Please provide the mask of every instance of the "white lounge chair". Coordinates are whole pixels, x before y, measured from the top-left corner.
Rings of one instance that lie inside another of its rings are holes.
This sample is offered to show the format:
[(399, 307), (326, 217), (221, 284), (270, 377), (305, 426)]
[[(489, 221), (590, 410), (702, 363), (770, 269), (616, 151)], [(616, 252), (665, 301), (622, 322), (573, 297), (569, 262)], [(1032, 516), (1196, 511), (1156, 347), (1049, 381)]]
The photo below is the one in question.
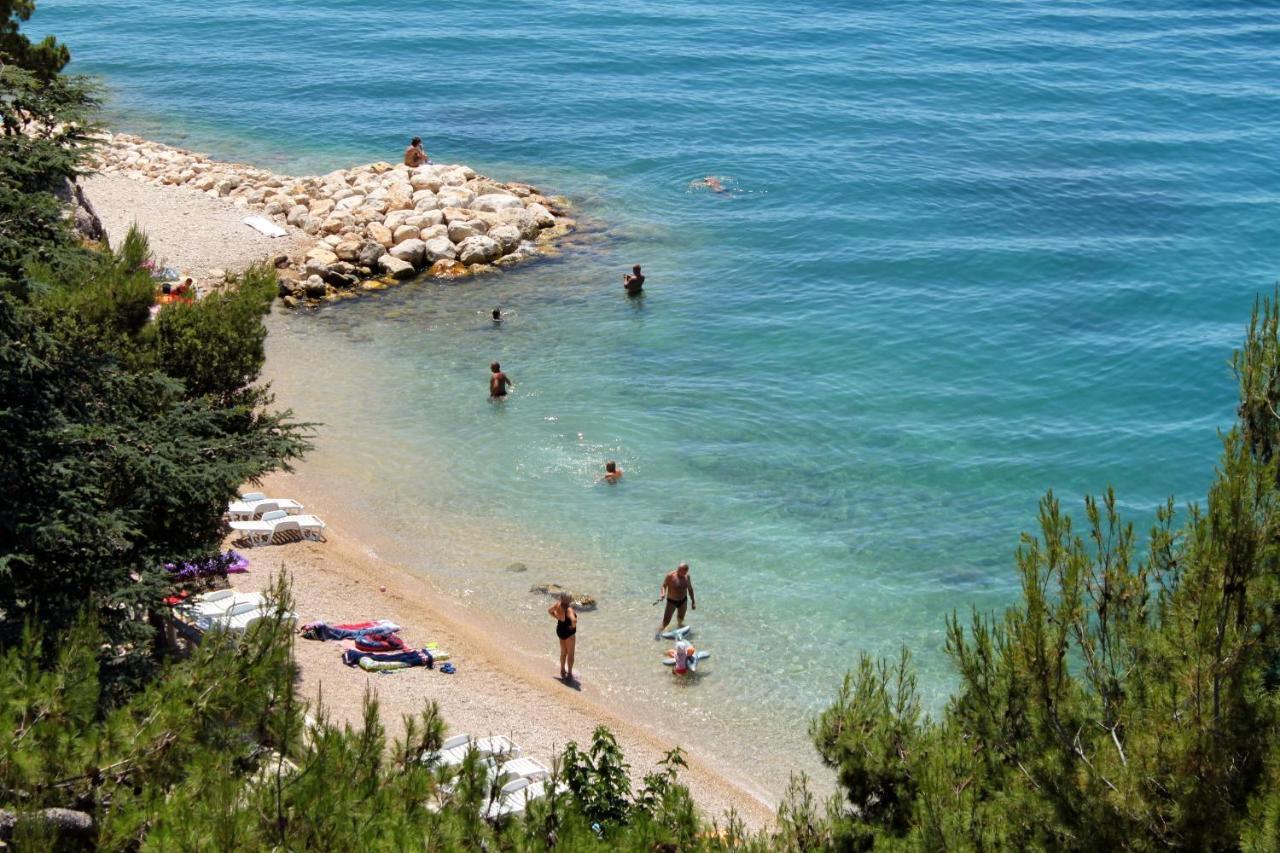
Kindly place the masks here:
[[(243, 633), (259, 620), (270, 617), (274, 612), (274, 607), (265, 601), (246, 601), (232, 606), (225, 613), (199, 625), (204, 631), (215, 630)], [(292, 623), (297, 621), (296, 614), (286, 613), (282, 616), (285, 622)]]
[(261, 519), (250, 521), (235, 521), (228, 523), (231, 529), (241, 534), (242, 538), (251, 546), (270, 544), (280, 534), (296, 533), (302, 538), (321, 540), (325, 525), (322, 520), (312, 515), (289, 516), (285, 510), (277, 509), (265, 513)]
[(441, 749), (433, 753), (425, 753), (420, 759), (425, 762), (439, 765), (452, 766), (460, 765), (468, 753), (474, 750), (483, 758), (489, 758), (496, 755), (511, 758), (518, 758), (521, 754), (521, 749), (508, 738), (502, 735), (473, 739), (466, 735), (457, 735), (446, 740)]
[(241, 497), (239, 501), (229, 502), (225, 515), (229, 520), (236, 521), (252, 520), (270, 511), (279, 510), (284, 510), (289, 514), (298, 514), (304, 509), (303, 505), (291, 499), (277, 498), (267, 498), (261, 493), (250, 493)]
[(192, 598), (175, 608), (179, 614), (190, 621), (198, 621), (203, 618), (213, 618), (224, 615), (233, 606), (244, 603), (260, 604), (264, 599), (260, 592), (243, 592), (228, 588), (228, 589), (212, 591)]
[[(534, 780), (523, 777), (519, 777), (503, 785), (497, 798), (489, 807), (485, 815), (488, 819), (495, 820), (506, 816), (522, 814), (533, 800), (546, 796), (551, 790), (551, 781), (547, 778)], [(567, 790), (566, 786), (560, 785), (557, 790)]]

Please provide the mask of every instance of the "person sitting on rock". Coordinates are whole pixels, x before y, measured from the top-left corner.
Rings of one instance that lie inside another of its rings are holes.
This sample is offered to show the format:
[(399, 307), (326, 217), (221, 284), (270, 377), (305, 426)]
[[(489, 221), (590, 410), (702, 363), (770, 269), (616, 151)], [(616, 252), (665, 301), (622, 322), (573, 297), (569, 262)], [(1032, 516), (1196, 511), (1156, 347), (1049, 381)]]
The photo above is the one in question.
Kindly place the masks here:
[(406, 148), (404, 156), (404, 165), (414, 168), (426, 164), (430, 162), (428, 154), (422, 147), (422, 141), (420, 137), (414, 137), (411, 141), (410, 145)]
[(624, 274), (624, 286), (628, 295), (635, 295), (641, 293), (646, 277), (642, 274), (641, 265), (638, 264), (633, 266), (633, 274)]

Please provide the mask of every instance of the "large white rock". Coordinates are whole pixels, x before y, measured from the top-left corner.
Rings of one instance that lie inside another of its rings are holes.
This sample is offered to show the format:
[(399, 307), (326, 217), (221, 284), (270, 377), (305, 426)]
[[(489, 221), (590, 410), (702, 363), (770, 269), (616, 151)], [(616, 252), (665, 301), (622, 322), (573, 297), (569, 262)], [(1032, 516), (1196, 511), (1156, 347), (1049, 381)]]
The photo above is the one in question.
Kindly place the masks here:
[(416, 190), (427, 190), (435, 192), (444, 184), (435, 173), (426, 173), (420, 171), (410, 176), (410, 186)]
[(367, 240), (361, 246), (358, 255), (358, 261), (361, 265), (372, 268), (377, 268), (379, 258), (386, 253), (385, 249), (380, 243), (375, 240)]
[(494, 212), (523, 206), (521, 199), (514, 195), (503, 193), (490, 193), (476, 197), (469, 205), (473, 210)]
[(522, 239), (521, 231), (516, 226), (509, 224), (497, 226), (489, 230), (487, 236), (497, 242), (504, 255), (513, 251), (519, 246)]
[(308, 250), (305, 257), (309, 260), (314, 260), (326, 267), (337, 262), (338, 258), (327, 246), (317, 245)]
[(304, 205), (298, 204), (290, 208), (286, 217), (286, 223), (292, 226), (301, 227), (309, 212), (308, 208)]
[(438, 206), (442, 208), (470, 208), (475, 198), (475, 194), (469, 190), (461, 187), (447, 187), (437, 193)]
[(425, 263), (430, 264), (443, 258), (452, 260), (457, 258), (457, 248), (447, 237), (437, 236), (425, 241)]
[(358, 260), (361, 247), (361, 243), (350, 240), (344, 240), (336, 245), (333, 251), (337, 258), (344, 261), (353, 262)]
[(423, 228), (420, 234), (420, 240), (429, 241), (437, 237), (443, 237), (447, 238), (447, 226), (440, 224), (433, 224)]
[(537, 202), (528, 205), (525, 209), (534, 219), (535, 222), (540, 229), (554, 226), (555, 222), (555, 216), (543, 205)]
[(310, 201), (309, 210), (310, 215), (323, 219), (326, 215), (334, 210), (335, 204), (336, 203), (330, 199), (323, 198)]
[(377, 263), (379, 268), (384, 272), (398, 279), (411, 277), (414, 273), (415, 269), (412, 264), (401, 260), (389, 254), (379, 256)]
[(422, 211), (435, 210), (440, 208), (440, 201), (434, 193), (428, 193), (415, 200), (413, 206), (415, 210)]
[(371, 239), (386, 248), (395, 244), (393, 231), (380, 222), (372, 222), (366, 228), (366, 232)]
[(487, 236), (479, 235), (470, 237), (458, 246), (458, 258), (464, 265), (481, 264), (487, 263), (498, 257), (501, 251), (498, 243)]
[(411, 213), (407, 211), (395, 211), (386, 215), (382, 224), (393, 232), (398, 228), (405, 224)]
[(449, 223), (447, 233), (448, 239), (453, 242), (459, 244), (472, 237), (476, 236), (482, 232), (475, 228), (471, 221), (464, 221), (459, 220)]
[(366, 199), (363, 195), (353, 194), (342, 198), (336, 202), (336, 210), (349, 211), (354, 210), (364, 204)]
[(396, 227), (393, 231), (393, 244), (398, 244), (404, 241), (418, 237), (421, 226), (412, 225), (407, 223)]
[(426, 247), (424, 242), (415, 236), (398, 243), (390, 250), (389, 254), (403, 261), (410, 263), (415, 267), (420, 267), (424, 265)]

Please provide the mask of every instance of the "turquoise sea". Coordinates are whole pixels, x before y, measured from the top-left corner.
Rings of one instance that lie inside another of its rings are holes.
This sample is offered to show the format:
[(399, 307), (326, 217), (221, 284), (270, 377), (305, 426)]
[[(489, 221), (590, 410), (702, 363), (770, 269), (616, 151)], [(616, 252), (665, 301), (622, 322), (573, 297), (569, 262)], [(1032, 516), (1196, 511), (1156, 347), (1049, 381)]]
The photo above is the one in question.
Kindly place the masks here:
[[(600, 595), (602, 608), (583, 617), (578, 656), (584, 675), (618, 702), (746, 767), (763, 756), (804, 766), (804, 721), (828, 702), (857, 655), (913, 650), (930, 708), (937, 708), (953, 684), (941, 647), (944, 615), (1002, 608), (1018, 595), (1012, 554), (1049, 487), (1073, 507), (1113, 483), (1126, 513), (1144, 527), (1164, 498), (1202, 500), (1234, 399), (1229, 363), (1256, 293), (1270, 291), (1280, 269), (1280, 3), (1258, 2), (762, 2), (436, 2), (43, 0), (29, 31), (56, 33), (72, 46), (75, 70), (104, 77), (115, 126), (219, 156), (301, 174), (396, 156), (416, 133), (434, 157), (568, 196), (585, 225), (583, 238), (562, 256), (464, 285), (414, 284), (308, 314), (272, 318), (271, 367), (281, 401), (326, 425), (319, 450), (302, 470), (365, 521), (375, 549), (428, 573), (462, 605), (511, 614), (512, 631), (552, 643), (551, 627), (529, 583), (555, 580)], [(694, 566), (699, 644), (713, 652), (699, 681), (677, 689), (655, 661), (653, 600), (662, 574), (684, 558)], [(518, 383), (514, 397), (499, 407), (486, 402), (487, 364), (498, 358)], [(646, 266), (646, 296), (625, 299), (619, 277), (634, 262)], [(616, 489), (595, 484), (605, 458), (617, 458), (627, 475)], [(690, 186), (708, 174), (724, 179), (723, 195)], [(486, 319), (496, 304), (509, 316), (497, 330)], [(759, 767), (746, 774), (776, 791)]]

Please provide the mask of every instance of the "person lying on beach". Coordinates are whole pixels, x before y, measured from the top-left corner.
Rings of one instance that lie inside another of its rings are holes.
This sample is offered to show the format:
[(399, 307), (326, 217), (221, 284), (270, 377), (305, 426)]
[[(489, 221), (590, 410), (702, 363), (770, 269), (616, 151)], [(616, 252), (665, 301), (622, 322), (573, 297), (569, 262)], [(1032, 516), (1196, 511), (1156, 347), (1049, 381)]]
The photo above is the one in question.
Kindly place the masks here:
[(499, 362), (495, 361), (490, 366), (491, 371), (490, 384), (490, 399), (501, 399), (505, 397), (509, 389), (514, 388), (514, 384), (505, 373), (501, 370)]
[(659, 631), (655, 633), (655, 640), (659, 639), (671, 620), (673, 613), (678, 615), (678, 627), (683, 627), (687, 603), (696, 611), (696, 600), (687, 562), (681, 562), (676, 569), (665, 576), (661, 586), (659, 600), (666, 599), (665, 613)]
[(642, 273), (640, 264), (633, 265), (633, 270), (632, 274), (624, 274), (624, 286), (628, 295), (635, 295), (641, 292), (645, 281), (645, 277)]
[(429, 163), (429, 157), (422, 146), (422, 141), (420, 137), (414, 137), (404, 153), (404, 164), (412, 168)]
[(610, 460), (605, 463), (605, 473), (602, 478), (606, 482), (610, 484), (615, 484), (623, 477), (623, 471), (617, 467), (616, 461)]
[(574, 681), (573, 668), (576, 640), (577, 615), (572, 603), (572, 597), (567, 593), (562, 593), (558, 601), (549, 608), (548, 613), (557, 620), (556, 633), (560, 648), (560, 679)]

